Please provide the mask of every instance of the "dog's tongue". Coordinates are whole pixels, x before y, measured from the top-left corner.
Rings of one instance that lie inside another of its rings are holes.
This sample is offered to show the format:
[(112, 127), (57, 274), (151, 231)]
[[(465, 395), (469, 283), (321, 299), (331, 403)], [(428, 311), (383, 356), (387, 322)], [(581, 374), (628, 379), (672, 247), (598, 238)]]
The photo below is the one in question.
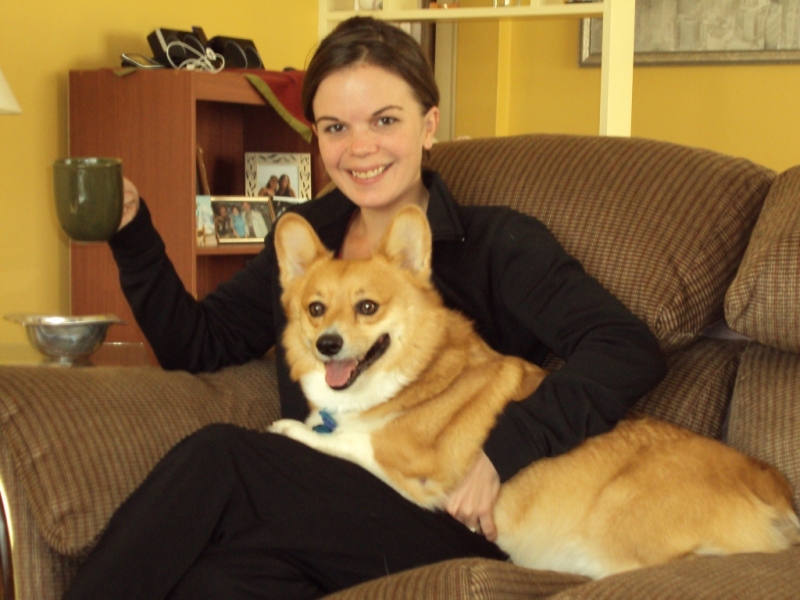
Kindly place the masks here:
[(325, 363), (326, 367), (326, 383), (332, 388), (340, 388), (346, 385), (357, 366), (357, 360), (332, 360)]

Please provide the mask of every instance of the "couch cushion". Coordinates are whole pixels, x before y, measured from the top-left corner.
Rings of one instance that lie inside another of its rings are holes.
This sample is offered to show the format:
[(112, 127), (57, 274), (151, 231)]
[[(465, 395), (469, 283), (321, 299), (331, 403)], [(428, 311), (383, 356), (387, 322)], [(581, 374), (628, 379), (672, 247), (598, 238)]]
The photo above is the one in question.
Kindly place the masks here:
[(800, 354), (790, 354), (754, 342), (748, 345), (742, 356), (730, 410), (727, 442), (744, 453), (760, 459), (774, 466), (786, 476), (794, 488), (794, 502), (796, 511), (800, 514), (800, 438), (797, 433), (800, 428)]
[(28, 497), (34, 518), (45, 540), (62, 555), (79, 555), (95, 540), (118, 505), (134, 490), (160, 458), (183, 437), (209, 423), (230, 422), (248, 427), (263, 428), (278, 414), (275, 374), (273, 363), (255, 361), (214, 374), (194, 376), (184, 372), (168, 372), (152, 367), (123, 368), (103, 367), (64, 369), (36, 367), (0, 367), (0, 421), (17, 475)]
[(725, 341), (702, 338), (690, 347), (674, 353), (667, 357), (668, 373), (665, 379), (633, 407), (631, 415), (647, 415), (676, 424), (708, 437), (718, 439), (722, 436), (724, 423), (732, 396), (740, 356), (746, 344), (742, 341)]
[(722, 317), (724, 294), (734, 276), (774, 173), (749, 161), (703, 150), (643, 139), (547, 135), (530, 135), (443, 143), (433, 146), (427, 165), (441, 173), (459, 203), (507, 205), (538, 217), (550, 228), (570, 253), (651, 327), (666, 351), (686, 346), (696, 339), (705, 328)]
[(738, 272), (726, 296), (725, 303), (726, 319), (732, 329), (773, 347), (794, 352), (800, 352), (800, 167), (796, 167), (779, 175), (769, 193)]
[(332, 595), (326, 596), (326, 600), (391, 600), (443, 599), (452, 600), (527, 599), (547, 598), (558, 592), (586, 582), (588, 578), (546, 571), (533, 571), (505, 562), (472, 558), (445, 561), (428, 566), (410, 570), (365, 583)]
[(800, 586), (800, 546), (790, 550), (775, 554), (743, 554), (726, 557), (698, 557), (657, 567), (637, 570), (595, 581), (579, 587), (572, 588), (553, 596), (553, 600), (631, 600), (636, 599), (659, 600), (697, 599), (710, 600), (796, 600)]

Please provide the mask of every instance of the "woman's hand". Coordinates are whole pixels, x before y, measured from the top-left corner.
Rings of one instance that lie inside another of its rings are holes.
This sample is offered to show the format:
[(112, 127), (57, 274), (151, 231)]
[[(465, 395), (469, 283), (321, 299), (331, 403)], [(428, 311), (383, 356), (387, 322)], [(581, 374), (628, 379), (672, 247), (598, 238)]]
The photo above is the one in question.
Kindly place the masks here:
[(137, 189), (133, 183), (126, 178), (123, 178), (123, 194), (124, 201), (122, 217), (118, 231), (122, 229), (131, 222), (138, 212), (140, 205), (139, 194)]
[(450, 495), (445, 507), (448, 513), (476, 533), (481, 533), (490, 541), (496, 541), (497, 533), (493, 518), (493, 508), (500, 489), (500, 478), (495, 468), (485, 453), (481, 452), (479, 456), (461, 483)]

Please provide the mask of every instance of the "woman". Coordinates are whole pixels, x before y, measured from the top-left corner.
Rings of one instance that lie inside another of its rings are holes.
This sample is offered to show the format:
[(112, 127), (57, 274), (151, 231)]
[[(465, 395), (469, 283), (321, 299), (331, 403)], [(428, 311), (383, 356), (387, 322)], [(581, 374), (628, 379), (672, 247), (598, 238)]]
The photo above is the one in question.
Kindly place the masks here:
[(236, 238), (243, 238), (247, 237), (247, 230), (244, 216), (242, 215), (238, 206), (234, 205), (232, 207), (232, 214), (231, 218), (233, 233)]
[(274, 198), (278, 193), (278, 188), (279, 180), (276, 175), (271, 175), (266, 183), (259, 191), (257, 196)]
[[(496, 534), (490, 513), (500, 485), (533, 460), (567, 451), (589, 436), (609, 429), (665, 373), (658, 347), (649, 330), (570, 258), (541, 223), (505, 208), (458, 207), (438, 174), (421, 171), (423, 152), (431, 147), (439, 118), (437, 85), (417, 43), (397, 28), (368, 18), (355, 18), (343, 23), (321, 43), (305, 74), (303, 108), (318, 137), (322, 161), (338, 189), (319, 200), (297, 206), (325, 243), (345, 259), (369, 257), (394, 213), (409, 203), (425, 208), (434, 233), (433, 278), (448, 304), (469, 315), (493, 348), (541, 363), (549, 349), (566, 359), (565, 367), (549, 376), (529, 399), (509, 405), (486, 442), (483, 454), (448, 501), (447, 514), (422, 510), (355, 465), (326, 456), (282, 437), (220, 425), (204, 428), (176, 446), (117, 512), (65, 598), (312, 598), (390, 573), (463, 555), (504, 558), (491, 542)], [(303, 419), (308, 409), (299, 387), (289, 379), (280, 335), (285, 325), (273, 241), (239, 273), (199, 303), (187, 294), (174, 272), (145, 207), (129, 182), (123, 228), (111, 242), (124, 290), (138, 320), (165, 369), (212, 370), (260, 356), (276, 343), (283, 417)]]
[(228, 214), (227, 207), (224, 205), (219, 205), (219, 214), (215, 218), (215, 225), (218, 238), (230, 238), (234, 237), (231, 218)]
[(280, 176), (278, 189), (276, 195), (283, 197), (296, 197), (296, 194), (292, 187), (290, 178), (288, 174), (283, 174)]

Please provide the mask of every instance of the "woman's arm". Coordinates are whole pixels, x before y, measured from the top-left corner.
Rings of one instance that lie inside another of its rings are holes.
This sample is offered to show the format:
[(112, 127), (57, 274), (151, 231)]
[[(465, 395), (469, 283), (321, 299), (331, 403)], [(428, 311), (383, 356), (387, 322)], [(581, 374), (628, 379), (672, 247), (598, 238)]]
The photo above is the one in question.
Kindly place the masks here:
[(168, 257), (163, 241), (154, 227), (146, 205), (143, 200), (134, 217), (110, 241), (111, 250), (119, 268), (121, 286), (138, 323), (151, 345), (163, 368), (188, 370), (193, 372), (215, 370), (231, 364), (239, 364), (264, 354), (275, 342), (271, 301), (272, 297), (270, 272), (276, 262), (271, 255), (272, 244), (268, 243), (265, 250), (250, 261), (246, 268), (199, 302), (188, 293)]
[(573, 448), (587, 437), (607, 431), (623, 418), (631, 406), (664, 377), (666, 366), (657, 341), (647, 326), (565, 252), (553, 235), (542, 225), (532, 219), (519, 215), (508, 219), (498, 233), (492, 255), (496, 293), (509, 322), (517, 324), (521, 335), (534, 336), (565, 361), (563, 368), (548, 375), (533, 395), (523, 401), (508, 404), (483, 448), (504, 482), (537, 458), (558, 455)]

